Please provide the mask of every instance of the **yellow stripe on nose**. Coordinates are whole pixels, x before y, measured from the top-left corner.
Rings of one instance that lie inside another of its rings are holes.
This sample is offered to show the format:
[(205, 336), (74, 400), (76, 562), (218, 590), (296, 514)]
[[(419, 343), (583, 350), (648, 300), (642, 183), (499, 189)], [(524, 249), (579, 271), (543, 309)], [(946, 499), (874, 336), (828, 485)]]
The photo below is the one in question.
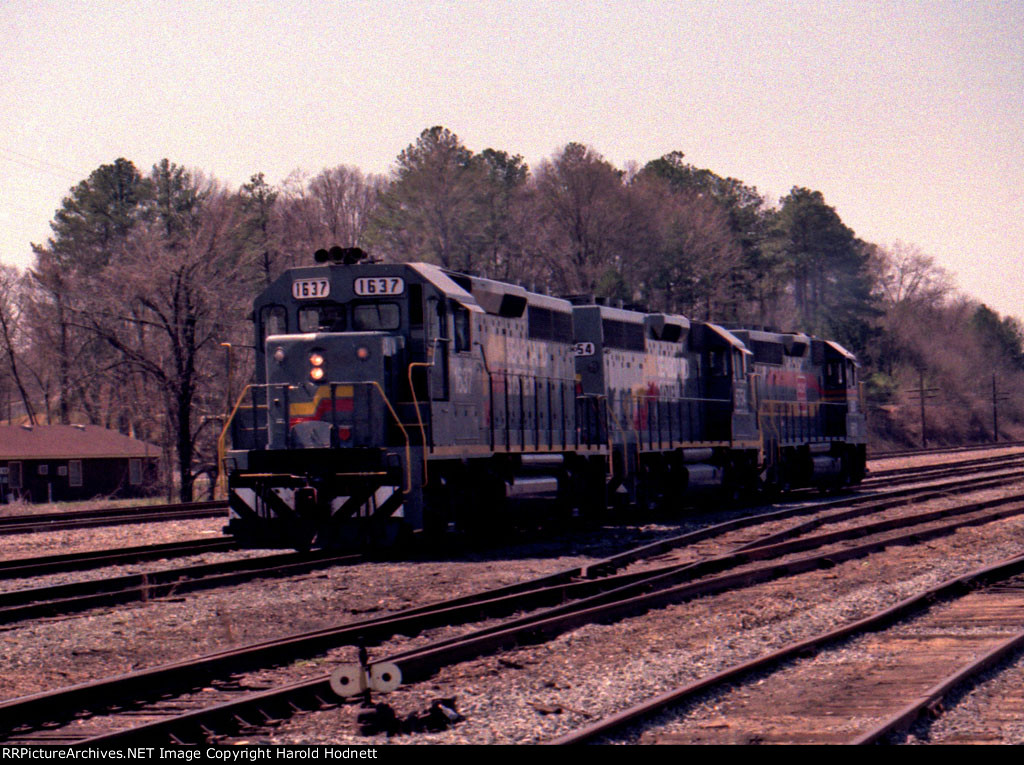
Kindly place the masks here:
[[(316, 412), (321, 401), (330, 398), (330, 386), (324, 385), (318, 387), (311, 401), (307, 402), (300, 402), (292, 403), (289, 408), (289, 414), (294, 417), (311, 416)], [(340, 385), (335, 388), (335, 398), (339, 399), (346, 398), (352, 398), (354, 394), (354, 385)]]

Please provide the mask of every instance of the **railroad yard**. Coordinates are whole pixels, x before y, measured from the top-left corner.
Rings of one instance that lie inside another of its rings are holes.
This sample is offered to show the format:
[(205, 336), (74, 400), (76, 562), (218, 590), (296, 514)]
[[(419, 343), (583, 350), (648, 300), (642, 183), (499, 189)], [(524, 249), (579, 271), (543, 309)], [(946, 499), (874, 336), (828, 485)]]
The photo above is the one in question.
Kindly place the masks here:
[(89, 4), (89, 12), (18, 0), (4, 4), (5, 124), (0, 133), (0, 583), (0, 759), (369, 759), (441, 745), (471, 756), (481, 747), (633, 747), (677, 757), (679, 746), (1024, 744), (1024, 237), (1023, 2), (909, 3), (709, 3), (202, 3)]
[[(874, 459), (862, 487), (845, 494), (794, 493), (771, 506), (714, 511), (711, 506), (679, 516), (618, 514), (599, 528), (544, 529), (480, 547), (422, 551), (396, 561), (332, 553), (240, 549), (221, 535), (223, 515), (85, 527), (15, 528), (9, 516), (0, 518), (0, 662), (0, 742), (239, 743), (669, 743), (1024, 743), (1020, 688), (1024, 670), (1020, 612), (1024, 601), (1024, 449), (1018, 446)], [(333, 693), (327, 678), (339, 665), (358, 662), (362, 645), (371, 663), (394, 662), (404, 683), (388, 694), (373, 693), (374, 713)]]

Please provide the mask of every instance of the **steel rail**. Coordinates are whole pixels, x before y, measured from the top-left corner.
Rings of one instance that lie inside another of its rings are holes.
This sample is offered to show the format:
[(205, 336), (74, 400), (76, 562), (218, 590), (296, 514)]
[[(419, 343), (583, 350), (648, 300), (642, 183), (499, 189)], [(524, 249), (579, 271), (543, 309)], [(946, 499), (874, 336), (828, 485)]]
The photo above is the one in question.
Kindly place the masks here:
[(937, 714), (940, 708), (939, 703), (955, 689), (963, 685), (980, 673), (998, 664), (1011, 655), (1024, 645), (1024, 630), (1013, 635), (984, 654), (942, 680), (893, 716), (850, 742), (856, 745), (867, 745), (877, 743), (891, 735), (906, 732), (926, 713)]
[[(532, 604), (547, 602), (562, 603), (569, 594), (586, 593), (585, 585), (596, 591), (594, 583), (589, 581), (599, 571), (614, 570), (631, 561), (741, 527), (829, 508), (844, 503), (834, 500), (814, 505), (786, 509), (769, 514), (725, 522), (617, 555), (587, 566), (573, 568), (534, 580), (435, 604), (429, 604), (400, 612), (392, 617), (379, 617), (207, 655), (194, 661), (180, 662), (103, 680), (0, 703), (0, 717), (5, 723), (4, 727), (28, 724), (33, 720), (61, 718), (95, 706), (105, 707), (111, 700), (131, 694), (141, 697), (186, 689), (217, 675), (265, 665), (268, 659), (276, 663), (360, 640), (373, 642), (399, 632), (413, 633), (432, 627), (524, 608), (530, 604), (512, 597), (519, 593), (532, 594)], [(867, 511), (896, 504), (900, 497), (942, 496), (946, 493), (906, 489), (888, 493), (890, 499), (868, 505)], [(648, 571), (604, 580), (603, 587), (626, 584), (664, 572)], [(858, 503), (875, 498), (852, 498)], [(956, 490), (967, 490), (959, 481)]]
[(973, 467), (974, 466), (999, 465), (1003, 463), (1013, 463), (1024, 460), (1024, 452), (950, 462), (946, 462), (900, 468), (896, 468), (881, 470), (869, 470), (867, 478), (860, 485), (875, 479), (886, 478), (890, 476), (918, 475), (950, 469)]
[(153, 559), (184, 556), (201, 553), (238, 549), (237, 543), (228, 537), (198, 539), (121, 548), (87, 551), (29, 558), (13, 559), (0, 561), (0, 580), (5, 579), (25, 578), (54, 573), (83, 570)]
[[(569, 745), (586, 743), (721, 685), (739, 680), (752, 673), (769, 669), (791, 659), (807, 656), (833, 643), (861, 634), (884, 628), (932, 605), (937, 601), (957, 596), (980, 584), (989, 584), (1024, 572), (1024, 554), (955, 577), (854, 622), (788, 645), (757, 658), (746, 661), (662, 694), (572, 732), (546, 742), (551, 745)], [(923, 711), (969, 676), (993, 664), (1015, 648), (1024, 635), (1016, 635), (963, 670), (956, 673), (934, 687), (917, 702), (854, 741), (861, 744), (872, 743), (905, 726), (909, 727)]]
[(292, 553), (198, 565), (102, 579), (17, 590), (0, 593), (0, 624), (9, 624), (21, 619), (71, 613), (102, 606), (163, 597), (168, 595), (232, 585), (258, 578), (295, 575), (326, 566), (347, 565), (364, 561), (363, 556), (350, 554), (342, 555), (332, 552)]
[(1013, 441), (991, 442), (979, 444), (972, 444), (956, 446), (946, 446), (923, 449), (913, 449), (868, 453), (868, 459), (872, 460), (933, 454), (964, 452), (987, 450), (1024, 446), (1024, 441)]
[[(188, 662), (154, 668), (73, 688), (64, 693), (60, 690), (0, 705), (0, 716), (13, 724), (30, 719), (33, 714), (58, 713), (63, 709), (75, 710), (99, 700), (103, 703), (108, 699), (143, 688), (149, 691), (166, 691), (190, 686), (189, 675), (204, 679), (218, 673), (253, 667), (268, 657), (297, 656), (360, 639), (367, 640), (405, 630), (410, 632), (452, 622), (453, 618), (474, 619), (484, 614), (524, 608), (527, 604), (512, 597), (519, 593), (528, 594), (535, 590), (530, 603), (563, 602), (568, 593), (558, 586), (593, 577), (596, 572), (614, 570), (645, 555), (652, 555), (741, 527), (831, 507), (842, 502), (832, 501), (816, 505), (787, 509), (764, 516), (729, 521), (617, 555), (587, 566), (574, 568), (534, 580), (435, 604), (408, 609), (392, 617), (382, 617), (284, 638), (202, 657), (190, 666)], [(896, 504), (899, 497), (930, 495), (919, 490), (899, 490), (887, 501), (869, 505), (868, 511)], [(647, 571), (614, 580), (604, 580), (615, 585), (651, 576), (653, 572)], [(94, 701), (88, 700), (94, 691)]]
[(837, 520), (842, 520), (899, 506), (910, 500), (920, 502), (992, 488), (997, 488), (1024, 478), (1024, 470), (990, 477), (984, 480), (965, 479), (921, 487), (906, 488), (864, 494), (805, 505), (797, 505), (724, 522), (676, 537), (665, 539), (615, 555), (583, 567), (583, 575), (592, 576), (616, 569), (632, 561), (658, 554), (678, 546), (701, 540), (717, 534), (762, 523), (782, 520), (833, 508), (852, 508), (837, 515), (813, 520), (789, 530), (758, 540), (746, 547), (767, 544), (765, 540), (783, 539), (813, 527)]
[[(653, 608), (812, 570), (861, 557), (893, 545), (914, 543), (954, 532), (965, 524), (952, 523), (795, 560), (727, 574), (700, 581), (679, 583), (679, 579), (706, 573), (706, 567), (699, 564), (684, 564), (667, 571), (657, 571), (611, 578), (612, 583), (621, 586), (540, 612), (381, 659), (398, 664), (405, 680), (414, 682), (429, 677), (441, 666), (473, 658), (527, 643), (541, 642), (588, 623), (635, 615)], [(88, 739), (87, 743), (126, 743), (166, 736), (184, 741), (205, 727), (208, 731), (236, 716), (257, 720), (282, 714), (296, 692), (306, 697), (331, 698), (327, 676), (255, 694), (175, 717)], [(1015, 497), (1017, 506), (1010, 510), (999, 510), (982, 518), (969, 519), (975, 525), (1013, 514), (1024, 514), (1024, 497)], [(570, 583), (562, 586), (563, 592), (594, 585), (597, 581)], [(753, 550), (738, 556), (765, 557), (763, 552)]]
[(192, 509), (223, 508), (228, 505), (224, 500), (219, 501), (141, 505), (120, 507), (112, 507), (64, 512), (55, 512), (34, 514), (30, 513), (0, 516), (0, 526), (10, 525), (33, 520), (44, 521), (69, 519), (81, 519), (107, 516), (113, 514), (128, 514), (149, 511), (160, 511), (180, 509)]
[(146, 523), (219, 516), (228, 507), (225, 501), (172, 505), (159, 505), (72, 512), (65, 513), (23, 514), (0, 517), (0, 535), (42, 532), (72, 528), (84, 528), (135, 523)]
[(1003, 467), (1015, 467), (1024, 461), (1024, 452), (1010, 455), (1000, 455), (996, 457), (985, 457), (974, 460), (965, 460), (961, 462), (945, 462), (908, 468), (895, 468), (891, 470), (871, 470), (865, 479), (858, 484), (859, 486), (887, 481), (893, 478), (908, 480), (924, 480), (932, 478), (940, 478), (972, 470), (993, 470)]

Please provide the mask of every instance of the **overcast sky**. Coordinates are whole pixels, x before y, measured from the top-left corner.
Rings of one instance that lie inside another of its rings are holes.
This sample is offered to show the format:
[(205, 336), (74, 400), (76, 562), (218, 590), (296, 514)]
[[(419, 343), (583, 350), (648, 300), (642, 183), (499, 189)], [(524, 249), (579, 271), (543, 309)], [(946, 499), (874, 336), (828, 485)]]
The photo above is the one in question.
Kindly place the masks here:
[(44, 242), (55, 210), (70, 188), (100, 165), (124, 156), (145, 172), (163, 156), (236, 186), (260, 170), (275, 184), (299, 167), (313, 172), (342, 163), (387, 173), (398, 153), (430, 125), (446, 125), (474, 152), (490, 147), (520, 154), (533, 166), (571, 140), (588, 144), (620, 168), (680, 149), (693, 164), (743, 180), (776, 199), (797, 185), (819, 190), (860, 238), (887, 246), (898, 240), (918, 246), (955, 274), (962, 289), (1004, 314), (1024, 314), (1024, 2), (916, 0), (912, 2), (748, 2), (744, 0), (440, 2), (134, 1), (3, 0), (0, 9), (0, 262), (30, 265), (30, 242)]

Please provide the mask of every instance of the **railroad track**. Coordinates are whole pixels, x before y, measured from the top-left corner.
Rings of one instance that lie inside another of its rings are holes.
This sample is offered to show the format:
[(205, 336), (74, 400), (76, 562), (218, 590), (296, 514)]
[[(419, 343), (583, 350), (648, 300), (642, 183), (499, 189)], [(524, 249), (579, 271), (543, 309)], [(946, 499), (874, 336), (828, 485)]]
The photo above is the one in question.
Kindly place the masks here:
[[(18, 559), (0, 560), (0, 580), (24, 578), (56, 573), (85, 570), (148, 560), (194, 555), (206, 552), (217, 552), (239, 549), (237, 542), (231, 538), (219, 537), (100, 550)], [(1024, 455), (1014, 455), (970, 461), (966, 463), (951, 463), (935, 466), (887, 471), (874, 474), (877, 484), (891, 485), (898, 479), (939, 471), (939, 475), (929, 475), (928, 478), (939, 478), (964, 474), (974, 474), (973, 470), (966, 467), (1005, 467), (1024, 466)], [(961, 484), (946, 484), (943, 488), (957, 489)], [(957, 470), (947, 474), (944, 469), (964, 467), (963, 471)], [(839, 501), (843, 504), (854, 501), (848, 498)]]
[[(73, 528), (83, 528), (134, 523), (145, 523), (210, 517), (217, 517), (227, 509), (227, 502), (223, 500), (216, 501), (110, 508), (62, 513), (24, 514), (0, 516), (0, 535), (34, 533)], [(864, 483), (869, 487), (876, 479), (886, 476), (906, 476), (940, 470), (938, 466), (923, 466), (897, 470), (873, 471)], [(964, 468), (971, 464), (983, 465), (987, 463), (994, 465), (1001, 461), (1009, 463), (1024, 458), (1013, 455), (1003, 456), (958, 463), (947, 463), (944, 467), (949, 470)], [(872, 459), (878, 459), (885, 455), (875, 455)], [(1000, 446), (1010, 446), (1015, 444), (1007, 443)]]
[(117, 508), (110, 508), (62, 513), (26, 514), (0, 516), (0, 535), (34, 533), (65, 529), (96, 527), (137, 523), (147, 523), (221, 516), (227, 509), (227, 501), (214, 501), (158, 505), (151, 505)]
[(905, 732), (922, 717), (940, 715), (944, 697), (1024, 646), (1024, 635), (1020, 615), (1024, 607), (1024, 555), (945, 582), (848, 625), (819, 634), (667, 692), (547, 743), (566, 745), (613, 738), (627, 727), (720, 689), (715, 701), (720, 720), (695, 724), (682, 714), (674, 721), (656, 723), (639, 738), (642, 743), (694, 744), (699, 743), (762, 743), (871, 744)]
[(210, 552), (220, 552), (238, 549), (237, 543), (232, 539), (220, 537), (198, 539), (121, 548), (106, 549), (28, 558), (14, 559), (0, 561), (0, 580), (27, 578), (62, 572), (78, 571), (156, 559), (182, 557)]
[[(371, 619), (266, 642), (104, 680), (0, 703), (0, 722), (9, 741), (70, 741), (120, 743), (167, 741), (192, 742), (211, 740), (254, 726), (265, 726), (301, 711), (336, 703), (325, 675), (260, 690), (239, 679), (238, 673), (279, 664), (346, 645), (379, 643), (397, 634), (406, 634), (529, 610), (533, 613), (379, 659), (398, 663), (406, 682), (427, 678), (440, 667), (527, 642), (543, 641), (587, 623), (612, 620), (692, 598), (758, 583), (858, 558), (893, 545), (915, 543), (1011, 515), (1024, 514), (1024, 495), (894, 519), (807, 536), (829, 520), (819, 518), (739, 544), (731, 553), (646, 568), (625, 571), (627, 564), (742, 528), (755, 520), (740, 519), (625, 553), (597, 563), (514, 586)], [(854, 513), (880, 512), (901, 499), (891, 496), (855, 511), (847, 508), (836, 513), (836, 524), (848, 521)], [(807, 507), (782, 509), (766, 515), (775, 521), (812, 512)], [(909, 497), (911, 489), (889, 493)], [(78, 718), (70, 727), (60, 722)], [(827, 509), (840, 503), (818, 505)], [(816, 554), (799, 556), (810, 549)]]
[(902, 457), (909, 457), (933, 454), (941, 454), (998, 449), (1002, 448), (1024, 446), (1024, 441), (998, 441), (988, 443), (957, 446), (946, 446), (923, 449), (912, 449), (881, 452), (869, 452), (868, 459), (875, 460)]
[[(361, 557), (323, 552), (287, 553), (246, 560), (228, 561), (111, 577), (97, 580), (43, 586), (0, 593), (0, 624), (33, 618), (75, 613), (94, 608), (157, 598), (236, 584), (258, 578), (295, 575), (320, 567), (361, 561)], [(63, 571), (81, 570), (138, 561), (238, 549), (230, 539), (203, 539), (189, 541), (0, 562), (0, 579), (26, 578)], [(999, 485), (1005, 481), (1024, 477), (1023, 471), (990, 476), (984, 484), (976, 480), (948, 481), (937, 486), (894, 491), (815, 504), (809, 507), (824, 509), (849, 505), (859, 509), (848, 511), (844, 517), (850, 518), (900, 505), (912, 498), (923, 500), (952, 493)], [(761, 526), (773, 519), (777, 521), (808, 512), (807, 505), (792, 509), (785, 509), (733, 522), (737, 528), (750, 525)], [(655, 548), (666, 550), (678, 545), (674, 540), (641, 548), (644, 552), (631, 555), (659, 555)], [(771, 539), (778, 542), (787, 534), (804, 533), (824, 521), (811, 521)], [(628, 556), (616, 556), (613, 568), (624, 564)], [(695, 548), (691, 552), (707, 557), (708, 551)], [(840, 517), (834, 514), (827, 522), (836, 523)], [(715, 528), (724, 531), (730, 524), (719, 524)]]
[(360, 555), (317, 551), (313, 552), (296, 552), (189, 566), (100, 579), (9, 591), (0, 594), (0, 624), (8, 624), (24, 619), (73, 613), (93, 608), (137, 601), (146, 601), (167, 596), (237, 584), (259, 578), (292, 576), (328, 566), (355, 564), (366, 560)]
[(891, 485), (931, 479), (975, 474), (987, 470), (1024, 466), (1024, 453), (1012, 454), (904, 468), (881, 470), (871, 470), (859, 487), (870, 489), (877, 485)]

